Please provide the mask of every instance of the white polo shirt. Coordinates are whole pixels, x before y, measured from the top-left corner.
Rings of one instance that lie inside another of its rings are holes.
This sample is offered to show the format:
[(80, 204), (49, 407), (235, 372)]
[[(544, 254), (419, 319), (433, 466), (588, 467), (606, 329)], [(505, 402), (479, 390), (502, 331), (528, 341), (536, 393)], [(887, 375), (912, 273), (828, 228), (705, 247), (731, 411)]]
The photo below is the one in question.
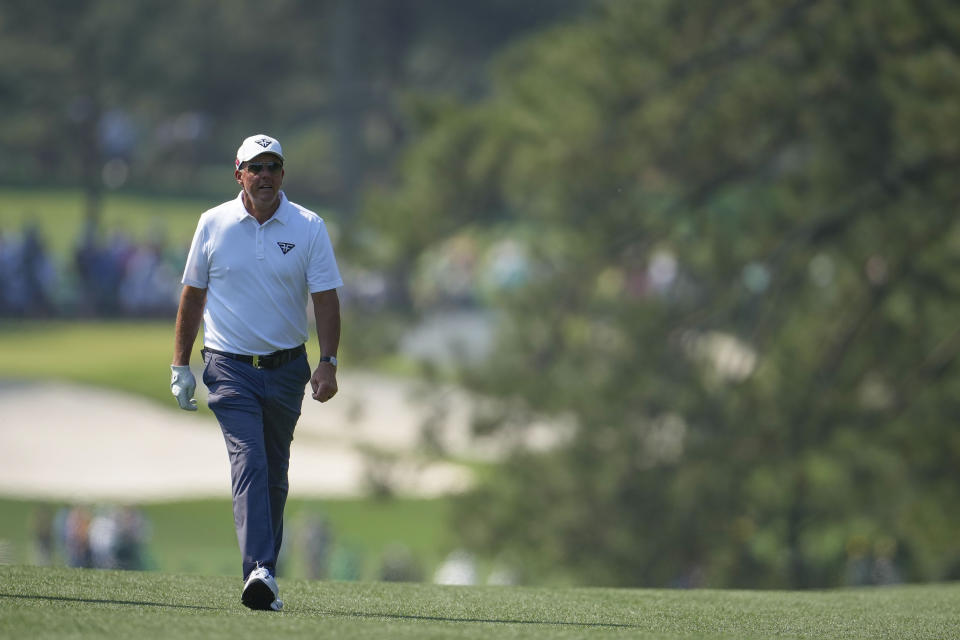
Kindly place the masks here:
[(337, 288), (343, 285), (325, 223), (317, 214), (288, 201), (282, 191), (281, 202), (273, 216), (262, 225), (246, 211), (240, 196), (205, 212), (200, 218), (186, 263), (182, 283), (197, 288), (208, 289), (204, 314), (204, 346), (227, 352), (251, 355), (263, 355), (303, 344), (308, 339), (307, 304), (308, 294)]

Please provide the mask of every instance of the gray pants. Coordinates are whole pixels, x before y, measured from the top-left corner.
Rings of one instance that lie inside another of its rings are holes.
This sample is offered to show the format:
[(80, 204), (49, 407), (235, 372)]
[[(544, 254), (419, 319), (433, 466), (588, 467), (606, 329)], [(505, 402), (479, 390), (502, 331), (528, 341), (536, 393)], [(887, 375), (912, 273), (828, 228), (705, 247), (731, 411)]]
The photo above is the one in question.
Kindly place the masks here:
[(242, 570), (244, 581), (258, 563), (274, 573), (283, 535), (283, 514), (288, 491), (289, 453), (295, 427), (300, 415), (305, 386), (310, 378), (310, 368), (305, 354), (276, 369), (258, 369), (249, 364), (207, 352), (202, 380), (209, 390), (208, 403), (222, 429), (230, 461), (235, 526), (242, 557)]

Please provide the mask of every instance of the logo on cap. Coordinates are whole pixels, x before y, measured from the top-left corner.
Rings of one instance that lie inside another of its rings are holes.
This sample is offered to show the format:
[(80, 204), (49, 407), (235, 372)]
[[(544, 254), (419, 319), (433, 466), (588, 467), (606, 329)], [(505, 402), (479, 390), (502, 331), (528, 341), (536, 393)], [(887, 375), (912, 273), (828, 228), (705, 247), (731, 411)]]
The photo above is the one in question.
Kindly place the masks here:
[(277, 242), (277, 243), (281, 250), (284, 255), (285, 255), (296, 246), (292, 243), (282, 242)]
[(262, 138), (255, 141), (256, 143), (265, 148), (269, 146), (271, 146), (270, 145), (272, 141), (270, 139), (266, 138)]

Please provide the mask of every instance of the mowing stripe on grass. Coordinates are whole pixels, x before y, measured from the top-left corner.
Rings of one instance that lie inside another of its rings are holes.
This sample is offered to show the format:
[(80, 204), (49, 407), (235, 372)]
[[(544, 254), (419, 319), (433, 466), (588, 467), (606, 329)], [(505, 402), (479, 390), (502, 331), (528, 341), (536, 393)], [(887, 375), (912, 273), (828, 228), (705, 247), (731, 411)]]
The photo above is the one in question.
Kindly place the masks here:
[(589, 638), (619, 637), (644, 638), (807, 638), (811, 639), (884, 638), (903, 640), (960, 638), (960, 584), (800, 592), (699, 591), (507, 587), (447, 587), (425, 584), (411, 584), (280, 580), (285, 609), (281, 614), (248, 611), (239, 603), (240, 581), (235, 578), (148, 573), (6, 566), (0, 570), (0, 637), (146, 638), (151, 637), (218, 638), (265, 636), (291, 638)]

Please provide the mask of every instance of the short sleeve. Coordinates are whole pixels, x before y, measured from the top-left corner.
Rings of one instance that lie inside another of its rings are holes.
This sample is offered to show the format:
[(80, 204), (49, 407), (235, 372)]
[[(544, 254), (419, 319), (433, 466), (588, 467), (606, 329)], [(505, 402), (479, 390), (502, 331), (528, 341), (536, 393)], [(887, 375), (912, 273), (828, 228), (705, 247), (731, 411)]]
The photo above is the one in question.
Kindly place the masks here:
[(207, 230), (202, 217), (194, 235), (181, 282), (186, 285), (204, 289), (208, 287), (209, 273), (208, 269), (209, 263), (206, 249)]
[(310, 294), (333, 289), (343, 286), (343, 282), (338, 267), (331, 242), (324, 223), (321, 220), (311, 248), (310, 258), (307, 270), (307, 282)]

